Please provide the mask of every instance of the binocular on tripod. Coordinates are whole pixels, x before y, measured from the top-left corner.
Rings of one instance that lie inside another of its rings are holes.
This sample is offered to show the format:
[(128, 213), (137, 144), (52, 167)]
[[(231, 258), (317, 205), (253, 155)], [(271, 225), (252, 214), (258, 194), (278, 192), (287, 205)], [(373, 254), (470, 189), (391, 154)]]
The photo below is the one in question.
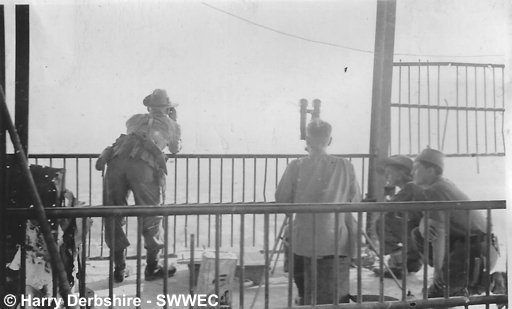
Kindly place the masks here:
[(318, 99), (313, 100), (313, 109), (308, 109), (308, 101), (305, 99), (301, 99), (300, 102), (300, 138), (301, 140), (305, 140), (306, 134), (306, 129), (307, 113), (310, 113), (312, 115), (311, 120), (320, 117), (320, 111), (321, 101)]

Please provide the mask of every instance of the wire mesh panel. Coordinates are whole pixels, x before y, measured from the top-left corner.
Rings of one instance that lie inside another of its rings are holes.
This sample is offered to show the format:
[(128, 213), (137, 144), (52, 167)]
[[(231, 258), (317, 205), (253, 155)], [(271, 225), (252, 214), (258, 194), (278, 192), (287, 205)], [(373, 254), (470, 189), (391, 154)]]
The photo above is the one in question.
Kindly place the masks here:
[(503, 156), (505, 152), (504, 135), (504, 113), (505, 109), (504, 88), (504, 64), (486, 64), (443, 62), (394, 62), (392, 101), (392, 122), (391, 153), (416, 154), (428, 145), (432, 148), (440, 150), (448, 155), (465, 156)]

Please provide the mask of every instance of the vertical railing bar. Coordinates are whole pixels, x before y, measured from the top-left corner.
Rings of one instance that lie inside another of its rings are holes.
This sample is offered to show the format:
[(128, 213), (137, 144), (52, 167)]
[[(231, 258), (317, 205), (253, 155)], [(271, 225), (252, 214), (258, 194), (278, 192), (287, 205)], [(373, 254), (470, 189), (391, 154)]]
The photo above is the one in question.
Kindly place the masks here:
[[(109, 298), (113, 300), (114, 292), (113, 294), (114, 282), (114, 246), (111, 247), (109, 251), (109, 271), (108, 288)], [(113, 244), (115, 243), (115, 229), (113, 228), (112, 227), (109, 239), (110, 243)], [(115, 224), (115, 217), (109, 217), (106, 219), (110, 221), (110, 226), (114, 226)], [(112, 309), (112, 306), (108, 307)]]
[[(491, 228), (492, 226), (492, 217), (491, 208), (487, 208), (487, 217), (486, 240), (486, 250), (487, 252), (485, 262), (486, 263), (485, 267), (484, 278), (483, 282), (491, 282), (490, 273), (491, 263), (490, 259), (491, 245), (492, 239), (493, 237)], [(488, 296), (490, 295), (490, 289), (489, 285), (486, 285), (485, 291), (485, 295)], [(489, 309), (489, 303), (486, 303), (486, 309)]]
[(89, 186), (88, 195), (89, 205), (92, 205), (92, 159), (90, 158), (88, 159), (89, 167)]
[[(501, 68), (502, 74), (502, 107), (504, 110), (505, 106), (505, 81), (504, 68), (505, 67)], [(505, 138), (504, 131), (505, 133), (504, 126), (504, 120), (505, 116), (503, 111), (502, 113), (502, 126), (501, 131), (502, 135), (503, 151), (504, 153), (505, 151)]]
[[(496, 108), (496, 86), (495, 73), (495, 69), (496, 68), (492, 67), (493, 81), (493, 106), (495, 110)], [(496, 111), (493, 112), (494, 126), (494, 139), (495, 153), (499, 152), (498, 151), (497, 148), (497, 130), (496, 115)]]
[(257, 158), (254, 158), (254, 166), (253, 183), (253, 202), (256, 202), (256, 193), (257, 175)]
[[(363, 229), (362, 224), (363, 218), (363, 214), (362, 212), (358, 212), (357, 230), (357, 234), (358, 248), (357, 246), (358, 254), (357, 252), (358, 259), (357, 264), (358, 262), (357, 269), (357, 303), (360, 304), (362, 303), (362, 264), (361, 266), (362, 258), (361, 260), (362, 252), (362, 231)], [(348, 257), (351, 259), (352, 257), (353, 256)]]
[[(256, 179), (257, 167), (257, 160), (258, 159), (254, 158), (254, 165), (253, 170), (254, 168), (253, 175), (253, 202), (256, 202), (256, 185), (257, 177)], [(256, 244), (256, 216), (257, 215), (253, 214), (253, 246), (257, 245)]]
[(275, 177), (275, 188), (277, 188), (279, 181), (279, 158), (276, 157), (275, 160), (276, 168), (275, 172), (276, 170)]
[[(234, 176), (235, 178), (234, 171), (235, 167), (234, 162), (234, 158), (232, 158), (231, 163), (231, 203), (234, 203)], [(235, 215), (231, 214), (231, 247), (235, 246), (234, 245), (234, 216)]]
[[(105, 177), (104, 173), (102, 171), (102, 205), (106, 207), (107, 199), (106, 195), (107, 193), (106, 186)], [(105, 244), (104, 239), (104, 237), (100, 237), (100, 256), (103, 257), (103, 249)], [(101, 235), (105, 235), (105, 222), (104, 218), (102, 218), (101, 223)], [(89, 245), (88, 255), (90, 256), (90, 247)], [(91, 242), (91, 238), (89, 236), (89, 243)]]
[(200, 201), (200, 183), (201, 183), (200, 179), (201, 173), (200, 174), (201, 170), (200, 158), (197, 158), (197, 192), (197, 202), (199, 205)]
[[(137, 217), (137, 251), (136, 272), (136, 297), (140, 298), (141, 296), (141, 288), (142, 282), (141, 278), (142, 268), (142, 260), (141, 262), (142, 254), (142, 238), (143, 222), (144, 218), (142, 217)], [(165, 238), (165, 233), (164, 236)]]
[(231, 161), (231, 203), (234, 203), (234, 186), (235, 180), (234, 182), (235, 172), (234, 174), (235, 167), (235, 163), (234, 165), (235, 158), (232, 158)]
[[(125, 230), (125, 234), (128, 238), (129, 230), (129, 221), (130, 217), (126, 217), (124, 228)], [(126, 252), (127, 254), (127, 250), (126, 248)]]
[[(465, 235), (465, 241), (464, 245), (465, 245), (464, 251), (465, 281), (465, 286), (469, 286), (470, 280), (470, 249), (471, 245), (470, 232), (471, 224), (466, 224)], [(470, 211), (469, 209), (465, 211), (467, 221), (470, 221)]]
[(76, 178), (76, 199), (78, 200), (80, 199), (79, 188), (79, 159), (77, 158), (75, 158), (75, 162)]
[[(177, 202), (177, 184), (178, 170), (178, 166), (177, 162), (178, 160), (176, 157), (174, 160), (174, 171), (175, 169), (174, 178), (174, 204), (178, 203)], [(174, 240), (173, 245), (173, 252), (176, 253), (177, 239), (177, 218), (175, 215), (173, 218), (174, 223), (173, 228), (173, 236)]]
[[(215, 214), (215, 295), (219, 296), (220, 294), (219, 286), (220, 266), (220, 216), (219, 214)], [(218, 303), (217, 308), (221, 307), (219, 305)]]
[(173, 253), (175, 253), (177, 252), (176, 248), (177, 244), (177, 217), (175, 214), (173, 217), (173, 249)]
[[(417, 153), (420, 153), (421, 137), (421, 119), (420, 115), (421, 113), (421, 109), (418, 108), (417, 110), (418, 116), (417, 114), (418, 128), (418, 140), (417, 147), (418, 145)], [(418, 61), (418, 105), (421, 105), (421, 77), (420, 73), (421, 69), (421, 63), (419, 59)]]
[[(428, 65), (426, 66), (427, 74), (427, 103), (429, 107), (431, 105), (430, 96), (430, 71), (429, 69), (430, 65)], [(427, 118), (428, 120), (428, 145), (431, 145), (431, 112), (430, 107), (427, 112), (428, 114)], [(439, 148), (439, 139), (438, 137), (438, 150)], [(438, 135), (439, 133), (439, 126), (438, 128)], [(428, 59), (427, 62), (428, 64)]]
[[(185, 182), (186, 187), (185, 194), (185, 203), (188, 204), (189, 200), (189, 160), (188, 156), (185, 160), (186, 165)], [(185, 215), (184, 233), (185, 241), (185, 247), (188, 247), (188, 215)]]
[(423, 271), (423, 298), (425, 301), (428, 297), (428, 269), (427, 265), (429, 265), (429, 243), (428, 236), (430, 212), (426, 211), (424, 214), (423, 247), (423, 266), (424, 264)]
[[(467, 109), (466, 112), (466, 153), (469, 153), (469, 113)], [(466, 107), (469, 107), (468, 92), (468, 66), (465, 66), (465, 89), (466, 103)]]
[[(220, 160), (220, 203), (224, 202), (223, 201), (223, 168), (224, 162), (223, 164), (224, 158), (221, 157)], [(219, 230), (220, 235), (219, 242), (220, 242), (220, 246), (222, 246), (222, 240), (223, 230), (222, 226), (223, 216), (221, 213), (220, 218), (220, 232)]]
[[(197, 158), (197, 202), (199, 205), (200, 201), (200, 168), (201, 170), (200, 162), (200, 158)], [(200, 215), (197, 215), (196, 222), (196, 243), (199, 248), (200, 238)]]
[[(50, 158), (49, 163), (50, 167), (53, 167), (53, 158)], [(64, 159), (63, 167), (66, 168), (66, 160)]]
[(86, 289), (85, 290), (86, 284), (86, 258), (87, 260), (86, 253), (86, 246), (87, 244), (86, 239), (86, 234), (91, 234), (90, 233), (86, 233), (87, 229), (87, 222), (88, 218), (86, 217), (82, 217), (82, 232), (81, 239), (82, 243), (79, 257), (80, 259), (80, 272), (81, 274), (79, 280), (80, 278), (80, 297), (85, 297)]
[(379, 240), (379, 249), (380, 253), (379, 264), (379, 268), (381, 272), (379, 280), (379, 302), (383, 302), (384, 298), (384, 279), (383, 275), (384, 271), (383, 272), (384, 266), (384, 261), (383, 257), (385, 256), (385, 244), (384, 240), (385, 230), (385, 214), (384, 212), (380, 212), (379, 217), (380, 215), (380, 223), (381, 221)]
[[(488, 123), (487, 119), (488, 117), (487, 112), (483, 111), (484, 117), (484, 121), (485, 147), (485, 152), (488, 153), (488, 127), (487, 129)], [(486, 80), (487, 80), (486, 72), (486, 68), (484, 66), (483, 68), (483, 72), (484, 90), (484, 108), (487, 108), (487, 84)]]
[(312, 228), (313, 232), (312, 239), (313, 239), (312, 243), (312, 247), (313, 255), (311, 259), (311, 270), (310, 268), (312, 280), (310, 284), (312, 285), (311, 292), (311, 299), (310, 301), (311, 305), (316, 306), (317, 302), (317, 260), (318, 253), (317, 250), (317, 214), (313, 212), (312, 217)]
[(365, 188), (365, 159), (363, 156), (362, 161), (362, 183), (361, 190), (363, 191), (361, 191), (364, 196)]
[[(407, 255), (409, 246), (408, 241), (407, 241), (409, 237), (408, 228), (409, 212), (407, 211), (403, 211), (402, 214), (402, 239), (405, 241), (402, 241), (402, 261), (404, 261), (402, 264), (402, 274), (406, 274), (408, 273), (407, 262)], [(402, 301), (406, 302), (407, 294), (407, 280), (406, 276), (402, 276)]]
[[(275, 172), (276, 170), (275, 177), (275, 186), (274, 191), (277, 187), (278, 183), (278, 159), (276, 156), (275, 161), (275, 168), (276, 166)], [(277, 238), (278, 234), (277, 233), (277, 220), (278, 216), (277, 212), (274, 216), (274, 238)], [(289, 222), (291, 222), (290, 220)]]
[[(163, 249), (164, 255), (164, 266), (163, 264), (164, 270), (164, 274), (168, 274), (168, 266), (169, 268), (168, 261), (168, 245), (169, 241), (168, 228), (168, 216), (164, 216), (163, 218), (164, 234), (164, 243), (165, 245)], [(163, 294), (166, 295), (168, 294), (168, 276), (164, 276), (163, 283)], [(167, 304), (164, 304), (163, 309), (167, 308)], [(193, 249), (193, 243), (192, 245), (192, 251)]]
[[(286, 214), (288, 219), (288, 247), (289, 245), (288, 252), (288, 308), (292, 307), (293, 284), (294, 278), (294, 259), (293, 236), (293, 214)], [(304, 285), (304, 282), (300, 283)]]
[[(334, 305), (338, 305), (339, 301), (339, 295), (338, 291), (339, 285), (339, 219), (340, 213), (335, 211), (334, 215), (335, 215), (334, 244), (334, 257), (333, 261), (334, 265), (334, 274), (333, 303)], [(349, 215), (349, 213), (344, 213), (344, 217), (345, 216)], [(348, 258), (351, 259), (350, 255)]]
[[(475, 140), (476, 158), (477, 162), (478, 162), (479, 144), (478, 146), (479, 141), (478, 134), (478, 111), (475, 109)], [(477, 68), (475, 65), (474, 70), (474, 75), (475, 90), (474, 88), (475, 94), (475, 108), (477, 107), (478, 107), (477, 86)], [(477, 165), (477, 172), (479, 172), (478, 164)]]
[(267, 176), (268, 159), (269, 158), (265, 158), (265, 165), (264, 174), (263, 191), (263, 201), (266, 202), (266, 192)]
[(440, 82), (441, 76), (440, 78), (441, 72), (440, 66), (437, 66), (438, 70), (437, 87), (437, 107), (438, 105), (437, 114), (437, 133), (438, 145), (438, 149), (441, 149), (441, 141), (440, 143), (441, 138), (440, 119), (440, 108), (439, 110), (440, 104)]
[[(471, 225), (471, 213), (469, 209), (465, 211), (466, 215), (466, 228), (465, 232), (466, 238), (464, 241), (464, 270), (465, 274), (466, 274), (464, 279), (465, 281), (465, 286), (469, 286), (469, 265), (471, 245), (471, 241), (470, 237), (471, 237), (470, 231)], [(469, 306), (465, 304), (464, 308), (469, 308)]]
[[(221, 157), (220, 160), (220, 177), (219, 182), (220, 180), (220, 185), (219, 190), (220, 188), (219, 195), (220, 193), (219, 202), (222, 203), (223, 203), (223, 164), (224, 158)], [(222, 223), (222, 218), (221, 220), (221, 225)]]
[[(460, 142), (459, 123), (459, 116), (460, 112), (458, 109), (456, 112), (456, 125), (457, 145), (457, 153), (460, 153)], [(459, 66), (457, 66), (456, 69), (456, 103), (457, 109), (459, 106)]]
[(410, 66), (408, 66), (408, 105), (409, 103), (408, 110), (409, 130), (409, 154), (412, 154), (412, 129), (411, 110), (411, 81), (410, 70)]
[(240, 214), (240, 252), (239, 256), (240, 264), (240, 274), (239, 278), (240, 282), (239, 294), (240, 292), (239, 298), (240, 296), (239, 305), (240, 309), (244, 309), (244, 294), (245, 272), (244, 257), (245, 251), (244, 253), (245, 239), (245, 216), (244, 214)]
[[(208, 203), (212, 204), (211, 203), (211, 182), (212, 178), (211, 163), (211, 158), (208, 158), (209, 166), (209, 171), (208, 178), (209, 176), (208, 185)], [(212, 215), (208, 214), (208, 247), (212, 246), (211, 245), (211, 216)]]
[[(26, 246), (25, 242), (24, 242), (20, 244), (21, 251), (20, 266), (20, 270), (26, 271), (26, 259), (27, 257)], [(20, 286), (19, 284), (20, 295), (25, 295), (26, 293), (26, 275), (20, 274)], [(27, 221), (23, 220), (21, 224), (21, 229), (22, 239), (26, 239), (27, 234), (26, 233), (27, 225)], [(21, 308), (25, 308), (24, 304)]]
[(445, 287), (445, 293), (444, 295), (445, 299), (449, 298), (450, 294), (450, 275), (449, 277), (450, 271), (449, 259), (450, 247), (450, 225), (451, 211), (445, 211), (446, 214), (445, 219), (445, 231), (446, 229), (445, 237), (445, 257), (443, 257), (445, 261), (445, 263), (443, 263), (444, 271)]
[[(190, 251), (191, 250), (189, 266), (190, 271), (189, 274), (189, 293), (193, 298), (195, 293), (194, 294), (195, 270), (195, 259), (194, 255), (195, 251), (195, 243), (194, 234), (191, 234), (190, 237), (191, 247)], [(193, 309), (192, 303), (188, 308)]]
[[(267, 211), (264, 215), (264, 241), (265, 263), (265, 287), (264, 291), (265, 295), (265, 308), (269, 308), (269, 274), (270, 267), (269, 252), (269, 214)], [(273, 257), (274, 253), (272, 253)]]
[(242, 164), (243, 162), (242, 170), (243, 168), (242, 175), (242, 203), (246, 202), (245, 201), (245, 191), (246, 173), (246, 162), (245, 158), (242, 158)]
[[(89, 205), (92, 205), (92, 159), (89, 159)], [(90, 257), (91, 237), (91, 232), (90, 230), (87, 234), (88, 241), (87, 248), (88, 256)], [(103, 240), (103, 221), (102, 219), (100, 239), (101, 237)], [(83, 250), (85, 253), (85, 240)], [(84, 265), (85, 263), (85, 258), (83, 261)], [(85, 217), (84, 220), (86, 219)]]
[[(401, 153), (401, 120), (402, 122), (401, 112), (402, 108), (398, 106), (398, 149), (397, 153)], [(398, 92), (398, 103), (401, 104), (402, 104), (401, 96), (402, 86), (402, 66), (399, 66), (399, 73)], [(401, 62), (402, 62), (401, 58), (400, 61)]]

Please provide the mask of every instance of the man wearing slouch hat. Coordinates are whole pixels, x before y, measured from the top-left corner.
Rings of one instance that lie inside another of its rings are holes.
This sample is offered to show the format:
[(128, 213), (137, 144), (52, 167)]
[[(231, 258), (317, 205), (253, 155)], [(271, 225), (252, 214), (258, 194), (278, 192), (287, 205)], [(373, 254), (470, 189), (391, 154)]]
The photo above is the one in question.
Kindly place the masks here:
[[(127, 205), (127, 196), (132, 191), (136, 205), (160, 205), (165, 199), (165, 177), (167, 173), (166, 164), (167, 156), (162, 152), (166, 147), (174, 154), (180, 151), (180, 127), (176, 121), (176, 104), (171, 103), (165, 90), (156, 89), (142, 101), (147, 108), (149, 113), (133, 115), (126, 123), (127, 134), (122, 134), (112, 146), (106, 148), (96, 162), (96, 170), (103, 170), (106, 163), (107, 168), (104, 180), (104, 189), (106, 193), (105, 204), (110, 206), (119, 205)], [(170, 266), (166, 275), (159, 261), (159, 252), (164, 247), (162, 226), (160, 216), (145, 216), (143, 220), (142, 232), (147, 253), (145, 275), (147, 281), (173, 275), (176, 269)], [(114, 250), (114, 282), (122, 282), (127, 275), (124, 251), (130, 244), (122, 227), (125, 219), (117, 216), (114, 221), (106, 220), (105, 227), (105, 239), (109, 248)], [(115, 235), (113, 244), (109, 238), (113, 231)]]

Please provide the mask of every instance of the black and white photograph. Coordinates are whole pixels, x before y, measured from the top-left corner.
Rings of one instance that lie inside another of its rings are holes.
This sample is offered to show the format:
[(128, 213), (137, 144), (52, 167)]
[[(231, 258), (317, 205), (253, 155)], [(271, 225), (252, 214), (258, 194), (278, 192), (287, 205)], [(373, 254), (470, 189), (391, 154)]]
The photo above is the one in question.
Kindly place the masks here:
[(0, 2), (0, 268), (0, 303), (2, 308), (98, 308), (219, 308), (227, 309), (306, 308), (508, 308), (508, 266), (512, 213), (506, 204), (512, 200), (512, 162), (505, 152), (512, 147), (510, 112), (512, 96), (512, 3), (507, 0), (189, 0), (4, 0)]

